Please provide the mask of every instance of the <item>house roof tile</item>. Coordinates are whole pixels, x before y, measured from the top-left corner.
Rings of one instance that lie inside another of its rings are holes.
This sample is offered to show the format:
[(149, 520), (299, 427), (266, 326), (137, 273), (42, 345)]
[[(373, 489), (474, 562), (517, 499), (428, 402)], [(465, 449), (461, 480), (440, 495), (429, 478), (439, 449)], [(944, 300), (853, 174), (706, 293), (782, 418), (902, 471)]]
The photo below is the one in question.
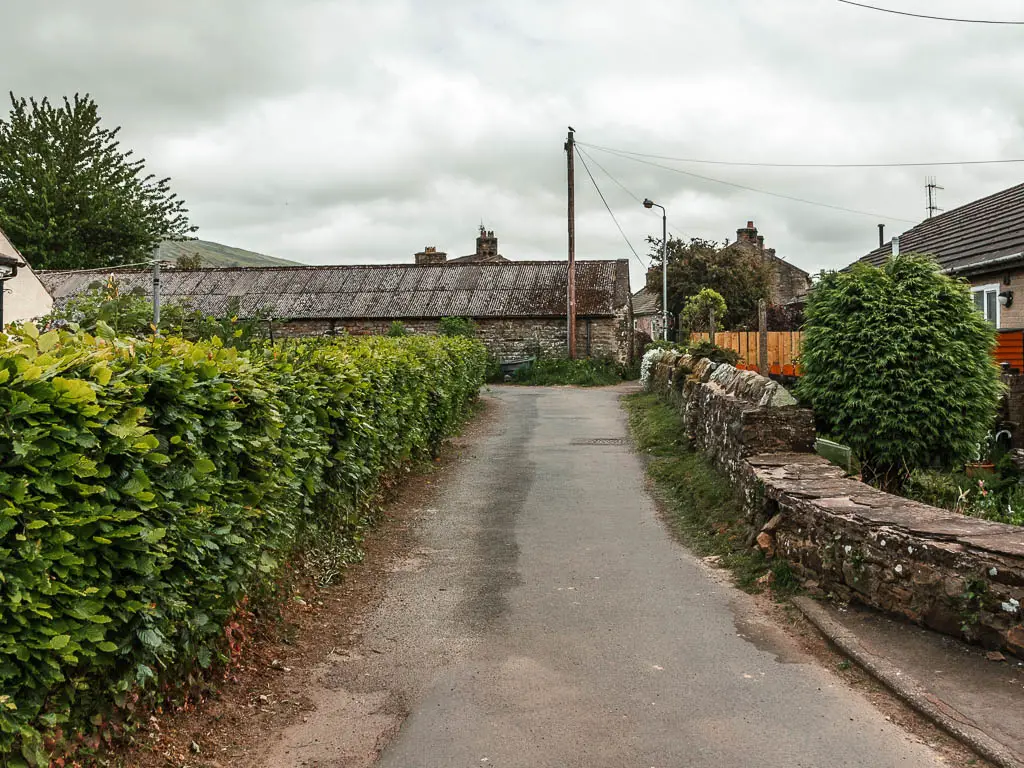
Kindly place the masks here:
[[(1024, 184), (1020, 184), (926, 220), (899, 236), (899, 250), (904, 253), (916, 252), (932, 254), (944, 269), (957, 272), (983, 268), (980, 263), (996, 258), (1024, 254)], [(892, 253), (891, 242), (863, 256), (859, 261), (877, 266), (883, 263)]]

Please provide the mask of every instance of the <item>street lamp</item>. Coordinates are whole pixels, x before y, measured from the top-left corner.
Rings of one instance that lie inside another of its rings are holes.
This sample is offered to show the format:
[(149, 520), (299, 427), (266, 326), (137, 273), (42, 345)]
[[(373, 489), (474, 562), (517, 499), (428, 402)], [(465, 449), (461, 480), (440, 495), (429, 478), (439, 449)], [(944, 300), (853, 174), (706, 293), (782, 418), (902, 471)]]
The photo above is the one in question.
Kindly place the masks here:
[(663, 231), (663, 261), (662, 265), (663, 279), (662, 311), (663, 321), (663, 340), (668, 341), (668, 318), (667, 295), (667, 215), (664, 207), (654, 202), (646, 197), (643, 202), (643, 206), (648, 209), (655, 207), (662, 209)]

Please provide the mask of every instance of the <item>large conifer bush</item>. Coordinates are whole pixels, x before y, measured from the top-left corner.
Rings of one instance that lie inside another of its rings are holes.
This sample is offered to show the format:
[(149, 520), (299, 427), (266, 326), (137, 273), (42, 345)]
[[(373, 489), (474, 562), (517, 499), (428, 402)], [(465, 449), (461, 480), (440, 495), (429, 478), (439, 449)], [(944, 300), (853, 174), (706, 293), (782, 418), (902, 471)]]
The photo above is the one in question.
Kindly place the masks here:
[(992, 354), (996, 333), (975, 309), (967, 283), (941, 274), (935, 262), (926, 255), (908, 254), (892, 258), (881, 268), (858, 264), (846, 272), (826, 274), (814, 288), (808, 302), (801, 360), (803, 375), (797, 392), (814, 407), (820, 426), (832, 437), (849, 445), (862, 462), (864, 479), (887, 489), (898, 490), (914, 468), (932, 466), (949, 468), (973, 458), (994, 422), (1001, 386)]

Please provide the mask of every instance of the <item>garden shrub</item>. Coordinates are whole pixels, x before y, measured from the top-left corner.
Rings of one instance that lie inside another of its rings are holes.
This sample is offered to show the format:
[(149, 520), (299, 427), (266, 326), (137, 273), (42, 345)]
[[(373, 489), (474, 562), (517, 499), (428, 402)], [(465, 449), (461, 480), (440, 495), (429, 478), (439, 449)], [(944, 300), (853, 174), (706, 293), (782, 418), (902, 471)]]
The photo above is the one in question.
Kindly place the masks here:
[(547, 385), (606, 386), (616, 384), (622, 381), (622, 369), (614, 360), (599, 358), (585, 358), (573, 360), (566, 358), (540, 358), (530, 365), (516, 371), (513, 376), (513, 383), (528, 385)]
[(881, 269), (858, 263), (846, 272), (825, 274), (812, 290), (807, 307), (798, 395), (813, 407), (823, 432), (850, 446), (861, 462), (864, 478), (888, 490), (898, 490), (915, 467), (951, 468), (973, 457), (994, 421), (1001, 388), (992, 355), (996, 332), (975, 309), (966, 283), (941, 274), (931, 257), (912, 254), (891, 258)]
[(245, 351), (224, 347), (220, 340), (193, 343), (180, 338), (119, 339), (101, 322), (98, 337), (81, 331), (53, 330), (42, 334), (30, 323), (0, 339), (0, 752), (2, 765), (44, 765), (62, 749), (43, 739), (87, 732), (126, 719), (132, 709), (227, 656), (226, 628), (251, 594), (271, 593), (287, 560), (326, 542), (352, 546), (366, 522), (368, 502), (380, 480), (410, 458), (430, 454), (459, 424), (482, 381), (487, 354), (479, 343), (463, 338), (425, 337), (309, 340)]
[(459, 336), (469, 338), (475, 338), (477, 329), (476, 323), (472, 319), (464, 317), (444, 317), (439, 322), (439, 334), (443, 336)]
[(685, 305), (679, 316), (680, 329), (684, 332), (684, 337), (688, 336), (690, 332), (702, 330), (709, 330), (709, 315), (713, 312), (715, 318), (720, 319), (726, 316), (727, 310), (726, 302), (720, 293), (713, 289), (705, 287), (696, 294), (687, 298)]
[(690, 344), (686, 349), (686, 353), (697, 359), (707, 358), (713, 362), (734, 365), (739, 361), (740, 357), (739, 353), (733, 350), (721, 347), (708, 340), (699, 340)]
[[(95, 333), (99, 323), (103, 323), (117, 335), (141, 337), (151, 335), (153, 328), (153, 307), (151, 295), (138, 289), (125, 292), (112, 276), (82, 294), (72, 297), (43, 320), (49, 327), (67, 327), (71, 323), (88, 332)], [(269, 317), (260, 311), (246, 318), (240, 318), (240, 298), (234, 297), (230, 301), (222, 318), (207, 315), (180, 303), (166, 301), (161, 305), (160, 332), (193, 340), (220, 338), (226, 345), (245, 348), (261, 341), (267, 336), (270, 328)]]

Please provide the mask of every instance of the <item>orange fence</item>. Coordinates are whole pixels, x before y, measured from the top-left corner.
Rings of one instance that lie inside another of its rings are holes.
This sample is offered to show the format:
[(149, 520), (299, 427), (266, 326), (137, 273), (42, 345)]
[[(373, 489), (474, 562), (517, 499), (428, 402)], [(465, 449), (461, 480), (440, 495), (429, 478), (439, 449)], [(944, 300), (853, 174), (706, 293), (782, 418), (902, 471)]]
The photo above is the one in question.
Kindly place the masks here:
[[(798, 331), (785, 331), (781, 332), (768, 332), (768, 358), (770, 374), (787, 376), (800, 375), (796, 362), (800, 351), (803, 333)], [(716, 346), (736, 351), (740, 356), (739, 369), (758, 370), (758, 352), (759, 333), (755, 331), (748, 332), (716, 332), (715, 337)], [(1024, 329), (1000, 330), (994, 355), (997, 363), (1009, 362), (1011, 366), (1024, 372)], [(705, 340), (709, 339), (709, 333), (692, 333), (691, 341)]]
[(1024, 331), (1018, 329), (1014, 330), (999, 331), (995, 356), (998, 363), (1008, 362), (1011, 367), (1024, 371)]
[[(797, 331), (767, 332), (769, 374), (791, 376), (800, 375), (795, 363), (800, 351), (803, 332)], [(737, 367), (750, 370), (758, 370), (759, 342), (760, 333), (755, 331), (742, 331), (738, 332), (716, 332), (715, 337), (715, 344), (720, 347), (736, 351), (740, 356), (740, 362)], [(710, 335), (706, 333), (692, 333), (691, 341), (708, 340)]]

